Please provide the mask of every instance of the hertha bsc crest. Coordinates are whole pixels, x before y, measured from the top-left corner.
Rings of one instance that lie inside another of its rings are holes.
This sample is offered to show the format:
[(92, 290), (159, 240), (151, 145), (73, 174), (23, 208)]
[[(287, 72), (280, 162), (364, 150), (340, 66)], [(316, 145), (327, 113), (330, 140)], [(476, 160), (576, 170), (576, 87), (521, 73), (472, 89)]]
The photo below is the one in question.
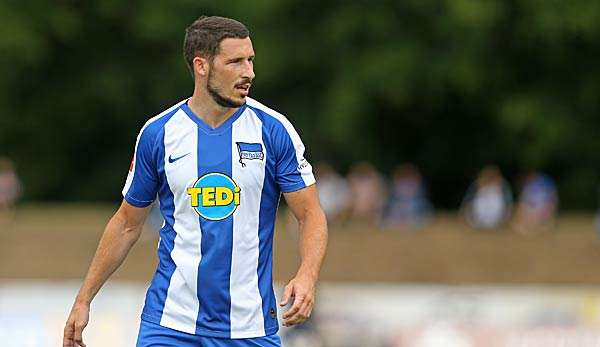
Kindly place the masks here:
[(264, 158), (263, 148), (261, 143), (254, 143), (236, 142), (238, 150), (239, 156), (239, 162), (243, 168), (247, 165), (242, 160), (263, 160)]

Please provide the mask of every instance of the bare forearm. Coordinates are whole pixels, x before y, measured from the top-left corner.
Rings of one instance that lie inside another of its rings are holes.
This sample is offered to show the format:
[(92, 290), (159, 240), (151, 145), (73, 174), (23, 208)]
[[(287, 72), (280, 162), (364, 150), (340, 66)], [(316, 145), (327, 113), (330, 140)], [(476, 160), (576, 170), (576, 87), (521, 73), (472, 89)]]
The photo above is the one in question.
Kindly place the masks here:
[(89, 304), (100, 289), (110, 276), (122, 263), (133, 245), (139, 237), (141, 230), (141, 225), (132, 226), (128, 226), (124, 217), (116, 213), (111, 219), (107, 225), (103, 234), (85, 279), (75, 301), (84, 304)]
[(305, 218), (299, 222), (300, 240), (300, 247), (301, 263), (298, 272), (299, 275), (305, 275), (309, 276), (316, 281), (318, 277), (323, 260), (325, 256), (328, 239), (328, 232), (326, 219), (324, 214), (320, 208), (306, 213)]
[(310, 317), (315, 300), (316, 285), (321, 267), (325, 254), (328, 240), (327, 221), (319, 202), (317, 190), (315, 184), (298, 191), (285, 194), (286, 200), (299, 223), (299, 243), (301, 262), (297, 275), (284, 287), (284, 294), (279, 306), (286, 306), (292, 297), (293, 303), (292, 307), (283, 314), (283, 326), (289, 326), (300, 324)]

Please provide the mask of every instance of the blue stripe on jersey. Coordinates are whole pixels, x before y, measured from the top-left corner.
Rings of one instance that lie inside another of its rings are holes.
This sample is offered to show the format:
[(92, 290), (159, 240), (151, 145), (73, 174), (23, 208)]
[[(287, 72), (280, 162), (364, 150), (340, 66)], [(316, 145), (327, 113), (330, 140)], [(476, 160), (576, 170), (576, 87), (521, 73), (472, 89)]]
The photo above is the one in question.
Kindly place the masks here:
[[(259, 241), (259, 255), (257, 272), (259, 277), (258, 280), (259, 291), (262, 299), (262, 306), (264, 321), (264, 328), (267, 333), (275, 333), (278, 329), (279, 325), (277, 319), (277, 305), (273, 288), (272, 272), (273, 250), (273, 239), (276, 214), (279, 201), (280, 193), (274, 180), (273, 175), (265, 174), (263, 188), (260, 205), (258, 233)], [(272, 161), (266, 165), (272, 167), (274, 158), (268, 155), (267, 160)], [(263, 125), (263, 142), (266, 143), (265, 138), (265, 128)]]
[[(198, 333), (207, 336), (223, 337), (223, 333), (230, 334), (230, 319), (231, 299), (229, 290), (233, 241), (233, 217), (230, 216), (223, 220), (213, 221), (200, 217), (200, 227), (202, 234), (201, 251), (202, 257), (198, 269), (198, 287), (199, 310), (196, 329)], [(211, 134), (206, 133), (205, 129), (198, 128), (198, 173), (200, 177), (209, 173), (217, 172), (232, 177), (232, 167), (231, 128)]]
[[(174, 247), (174, 241), (176, 234), (173, 228), (174, 222), (174, 197), (167, 183), (164, 167), (165, 158), (164, 145), (164, 126), (178, 110), (177, 108), (171, 112), (150, 125), (146, 130), (150, 129), (154, 131), (158, 128), (160, 132), (156, 138), (161, 142), (156, 148), (156, 171), (160, 177), (161, 184), (158, 188), (158, 192), (161, 204), (160, 205), (161, 214), (165, 220), (165, 225), (160, 231), (160, 243), (157, 251), (159, 260), (156, 272), (147, 293), (144, 307), (142, 317), (150, 320), (154, 322), (159, 322), (164, 306), (170, 281), (176, 267), (170, 254)], [(155, 316), (158, 311), (161, 314)]]

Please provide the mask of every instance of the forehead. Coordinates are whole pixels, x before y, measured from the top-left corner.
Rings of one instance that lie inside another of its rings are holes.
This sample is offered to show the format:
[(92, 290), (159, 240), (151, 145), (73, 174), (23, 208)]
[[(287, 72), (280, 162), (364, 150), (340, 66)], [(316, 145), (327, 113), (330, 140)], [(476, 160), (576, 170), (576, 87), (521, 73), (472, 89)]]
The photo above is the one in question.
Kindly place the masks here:
[(235, 38), (226, 38), (220, 43), (218, 56), (222, 56), (226, 58), (236, 56), (254, 56), (254, 52), (251, 40), (249, 37), (243, 39)]

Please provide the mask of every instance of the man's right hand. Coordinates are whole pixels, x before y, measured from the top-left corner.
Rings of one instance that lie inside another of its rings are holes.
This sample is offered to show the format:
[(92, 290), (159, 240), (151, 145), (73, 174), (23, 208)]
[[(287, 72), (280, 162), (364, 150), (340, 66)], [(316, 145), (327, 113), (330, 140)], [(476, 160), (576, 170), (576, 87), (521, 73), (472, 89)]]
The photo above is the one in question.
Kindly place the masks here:
[(64, 329), (63, 342), (63, 347), (85, 347), (82, 336), (82, 332), (88, 323), (89, 318), (90, 304), (102, 286), (113, 272), (121, 265), (132, 246), (140, 236), (145, 219), (150, 207), (140, 208), (131, 205), (124, 200), (122, 204), (107, 224), (85, 279), (76, 298)]
[(90, 306), (86, 304), (76, 303), (73, 306), (68, 319), (66, 325), (64, 329), (63, 342), (63, 347), (84, 347), (86, 346), (82, 339), (82, 335), (83, 329), (87, 326), (89, 318), (89, 314)]

